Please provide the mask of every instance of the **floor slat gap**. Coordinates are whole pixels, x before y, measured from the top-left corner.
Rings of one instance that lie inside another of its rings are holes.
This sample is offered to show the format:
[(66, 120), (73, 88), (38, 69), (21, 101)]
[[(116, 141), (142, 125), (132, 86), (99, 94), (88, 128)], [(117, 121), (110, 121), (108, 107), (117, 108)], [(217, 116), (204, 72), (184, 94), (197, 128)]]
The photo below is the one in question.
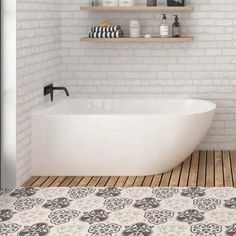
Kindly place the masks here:
[(223, 154), (223, 151), (221, 151), (221, 161), (222, 165), (221, 163), (222, 167), (222, 171), (223, 181), (223, 185), (225, 188), (225, 174), (224, 170), (225, 166), (224, 168)]
[(236, 154), (236, 151), (230, 151), (230, 158), (231, 164), (232, 180), (233, 186), (236, 187), (236, 155), (233, 154)]
[(188, 187), (189, 185), (190, 172), (192, 167), (192, 163), (193, 153), (190, 157), (189, 169), (188, 172), (187, 185)]
[(181, 164), (181, 168), (179, 176), (177, 188), (178, 187), (180, 186), (180, 182), (183, 168), (183, 161)]

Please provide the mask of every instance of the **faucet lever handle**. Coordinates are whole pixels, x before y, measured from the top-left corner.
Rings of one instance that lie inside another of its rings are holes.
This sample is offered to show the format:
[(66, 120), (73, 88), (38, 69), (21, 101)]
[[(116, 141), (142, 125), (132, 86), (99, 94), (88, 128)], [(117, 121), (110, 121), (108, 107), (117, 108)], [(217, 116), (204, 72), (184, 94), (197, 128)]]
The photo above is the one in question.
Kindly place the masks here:
[(50, 84), (46, 86), (45, 85), (43, 93), (44, 95), (45, 96), (49, 94), (50, 94), (51, 101), (53, 101), (53, 84)]

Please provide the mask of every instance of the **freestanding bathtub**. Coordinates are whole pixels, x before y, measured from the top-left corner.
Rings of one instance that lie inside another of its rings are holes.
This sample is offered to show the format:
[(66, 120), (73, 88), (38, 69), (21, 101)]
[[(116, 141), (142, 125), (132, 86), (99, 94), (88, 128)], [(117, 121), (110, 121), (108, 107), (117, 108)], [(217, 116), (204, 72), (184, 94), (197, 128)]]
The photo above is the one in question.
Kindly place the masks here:
[(112, 99), (97, 100), (95, 99), (71, 99), (67, 100), (63, 100), (33, 114), (32, 119), (32, 175), (41, 176), (56, 176), (60, 175), (65, 176), (75, 175), (90, 176), (128, 176), (151, 175), (170, 170), (179, 164), (191, 154), (205, 136), (210, 126), (216, 106), (214, 103), (202, 100), (180, 99), (133, 100), (129, 99), (120, 100)]

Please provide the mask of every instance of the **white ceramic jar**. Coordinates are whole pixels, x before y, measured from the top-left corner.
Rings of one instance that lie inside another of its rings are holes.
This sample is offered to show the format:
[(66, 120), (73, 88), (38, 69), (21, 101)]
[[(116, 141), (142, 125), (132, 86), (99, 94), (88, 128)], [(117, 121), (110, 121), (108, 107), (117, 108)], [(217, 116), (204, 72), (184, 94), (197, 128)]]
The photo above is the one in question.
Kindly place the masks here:
[(117, 7), (119, 3), (119, 0), (103, 0), (102, 2), (104, 7)]
[(131, 7), (135, 5), (135, 0), (119, 0), (119, 6), (122, 7)]
[(132, 38), (136, 38), (140, 37), (140, 25), (139, 21), (135, 20), (131, 20), (130, 23), (130, 37)]

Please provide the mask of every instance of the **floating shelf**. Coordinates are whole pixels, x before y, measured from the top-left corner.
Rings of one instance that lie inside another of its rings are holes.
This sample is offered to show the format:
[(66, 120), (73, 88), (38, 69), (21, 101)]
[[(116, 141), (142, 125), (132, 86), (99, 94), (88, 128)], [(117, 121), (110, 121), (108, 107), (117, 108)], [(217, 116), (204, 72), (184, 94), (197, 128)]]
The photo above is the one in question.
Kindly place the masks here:
[(181, 7), (171, 7), (164, 5), (159, 5), (155, 7), (148, 7), (144, 5), (139, 5), (131, 7), (111, 7), (95, 6), (85, 5), (80, 7), (80, 10), (87, 11), (93, 11), (110, 12), (108, 11), (115, 12), (135, 12), (139, 11), (156, 12), (189, 12), (193, 11), (194, 7), (192, 5), (188, 5)]
[(99, 42), (103, 43), (107, 42), (116, 43), (120, 43), (124, 42), (129, 43), (190, 43), (194, 41), (194, 37), (192, 36), (183, 36), (185, 37), (175, 38), (162, 38), (158, 37), (146, 38), (93, 38), (85, 37), (80, 39), (81, 42), (92, 42), (99, 43)]

